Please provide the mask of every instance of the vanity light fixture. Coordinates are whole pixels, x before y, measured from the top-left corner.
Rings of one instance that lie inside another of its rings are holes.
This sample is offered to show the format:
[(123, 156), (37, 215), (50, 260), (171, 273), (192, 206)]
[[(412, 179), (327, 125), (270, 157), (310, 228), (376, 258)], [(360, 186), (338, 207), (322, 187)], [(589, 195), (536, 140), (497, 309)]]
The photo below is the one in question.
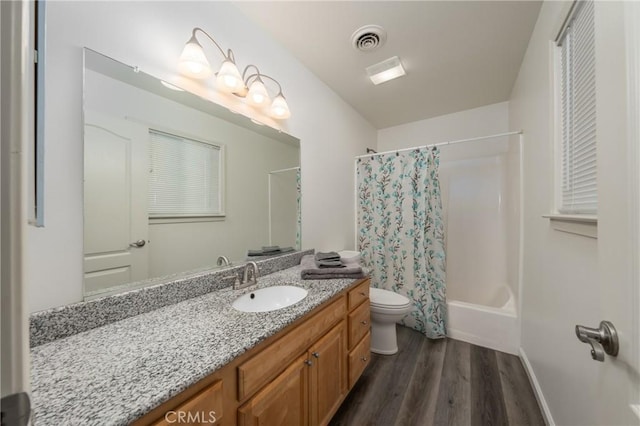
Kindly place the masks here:
[[(214, 39), (205, 31), (197, 27), (192, 30), (191, 38), (187, 42), (179, 59), (178, 68), (181, 73), (192, 78), (205, 79), (212, 75), (212, 71), (201, 44), (197, 40), (196, 33), (200, 32), (213, 42), (224, 58), (221, 66), (216, 75), (216, 85), (219, 90), (226, 93), (232, 93), (237, 96), (245, 98), (248, 104), (258, 109), (267, 108), (272, 117), (278, 119), (286, 119), (290, 117), (291, 113), (282, 92), (282, 88), (279, 82), (273, 78), (260, 72), (254, 64), (247, 65), (241, 75), (236, 65), (233, 51), (229, 48), (226, 53)], [(278, 88), (278, 92), (272, 100), (264, 83), (265, 79), (274, 82)], [(255, 73), (246, 76), (249, 69), (255, 69)]]
[[(248, 103), (258, 108), (264, 108), (268, 106), (270, 115), (274, 118), (279, 119), (288, 119), (291, 115), (290, 111), (282, 92), (282, 88), (279, 82), (272, 77), (265, 74), (261, 73), (257, 66), (250, 64), (245, 67), (242, 76), (244, 83), (245, 90), (236, 93), (237, 96), (246, 97)], [(276, 83), (278, 91), (275, 97), (271, 100), (263, 79)], [(247, 76), (247, 72), (251, 69), (255, 69), (255, 73), (251, 74)]]
[(402, 76), (407, 75), (398, 56), (393, 57), (376, 64), (370, 66), (366, 68), (366, 72), (373, 83), (377, 85)]

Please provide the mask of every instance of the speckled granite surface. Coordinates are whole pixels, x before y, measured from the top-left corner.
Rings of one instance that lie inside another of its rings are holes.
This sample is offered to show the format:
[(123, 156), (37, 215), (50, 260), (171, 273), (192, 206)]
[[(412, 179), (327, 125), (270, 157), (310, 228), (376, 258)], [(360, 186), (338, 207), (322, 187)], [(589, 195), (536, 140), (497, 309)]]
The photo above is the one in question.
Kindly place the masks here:
[(305, 299), (287, 308), (265, 313), (242, 313), (232, 308), (231, 302), (247, 291), (226, 288), (64, 338), (32, 348), (32, 399), (35, 425), (123, 425), (129, 423), (221, 367), (329, 299), (353, 283), (352, 279), (318, 280), (300, 280), (300, 267), (296, 266), (260, 278), (258, 287), (287, 284), (306, 288), (309, 292)]
[[(148, 286), (124, 293), (69, 305), (35, 313), (30, 316), (30, 346), (33, 347), (95, 328), (117, 321), (196, 297), (230, 286), (233, 280), (223, 278), (235, 274), (239, 274), (244, 269), (242, 265), (224, 269), (204, 269), (148, 280)], [(257, 261), (262, 276), (297, 265), (303, 255), (313, 253), (312, 249)]]

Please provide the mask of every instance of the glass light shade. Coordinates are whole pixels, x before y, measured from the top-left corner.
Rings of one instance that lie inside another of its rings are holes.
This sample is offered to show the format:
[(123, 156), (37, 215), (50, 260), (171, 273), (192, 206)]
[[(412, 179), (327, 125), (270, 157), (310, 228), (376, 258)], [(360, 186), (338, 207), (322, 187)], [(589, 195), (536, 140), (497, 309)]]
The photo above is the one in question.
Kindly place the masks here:
[(247, 102), (252, 105), (259, 107), (267, 105), (270, 103), (270, 98), (266, 89), (262, 81), (256, 79), (251, 85), (248, 92), (247, 97)]
[(242, 86), (239, 90), (234, 91), (233, 94), (237, 96), (242, 98), (246, 98), (249, 90), (243, 83)]
[(278, 119), (288, 119), (291, 115), (290, 110), (284, 97), (280, 92), (273, 101), (271, 106), (270, 111), (272, 117)]
[(211, 76), (211, 68), (207, 60), (202, 47), (195, 38), (194, 35), (186, 44), (179, 59), (178, 68), (181, 73), (190, 77), (202, 79)]
[(228, 93), (232, 93), (237, 91), (241, 91), (244, 86), (244, 83), (236, 66), (231, 60), (227, 59), (226, 58), (217, 74), (217, 86), (219, 90)]

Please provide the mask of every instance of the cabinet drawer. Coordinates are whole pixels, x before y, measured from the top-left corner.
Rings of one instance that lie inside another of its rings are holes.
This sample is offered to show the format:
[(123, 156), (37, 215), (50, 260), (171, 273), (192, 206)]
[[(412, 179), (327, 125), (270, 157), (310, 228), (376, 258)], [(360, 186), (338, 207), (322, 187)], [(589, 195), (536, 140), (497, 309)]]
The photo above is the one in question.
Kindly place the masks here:
[(370, 305), (368, 301), (361, 304), (361, 305), (348, 315), (348, 348), (352, 349), (370, 329)]
[(172, 410), (168, 410), (160, 421), (154, 424), (154, 426), (164, 426), (176, 424), (190, 425), (193, 426), (208, 425), (219, 422), (223, 414), (223, 404), (222, 381), (218, 381), (206, 388), (184, 403)]
[(278, 374), (291, 361), (305, 351), (317, 340), (329, 330), (334, 324), (343, 319), (346, 312), (346, 304), (344, 296), (340, 298), (289, 332), (256, 355), (238, 367), (238, 399), (241, 401), (250, 396)]
[(371, 280), (367, 279), (348, 292), (348, 310), (350, 311), (361, 303), (365, 300), (369, 298), (369, 291), (370, 281)]
[(349, 389), (351, 389), (359, 378), (363, 371), (370, 361), (370, 333), (367, 334), (360, 342), (349, 354), (349, 373), (348, 371), (349, 379)]

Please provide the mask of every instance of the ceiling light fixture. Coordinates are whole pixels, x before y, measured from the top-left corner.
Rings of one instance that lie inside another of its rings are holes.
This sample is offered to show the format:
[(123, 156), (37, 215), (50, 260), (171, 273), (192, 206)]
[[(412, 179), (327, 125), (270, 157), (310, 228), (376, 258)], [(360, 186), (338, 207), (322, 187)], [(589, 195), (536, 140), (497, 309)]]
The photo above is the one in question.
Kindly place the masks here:
[(402, 76), (407, 75), (398, 56), (393, 57), (381, 62), (370, 66), (366, 68), (366, 72), (373, 83), (377, 85)]
[[(279, 82), (270, 76), (261, 73), (254, 64), (247, 65), (241, 75), (236, 65), (235, 58), (232, 50), (228, 49), (227, 54), (207, 32), (197, 27), (192, 30), (191, 38), (186, 43), (178, 63), (178, 68), (181, 73), (192, 78), (205, 79), (211, 75), (212, 71), (201, 44), (197, 41), (196, 32), (200, 32), (213, 42), (224, 58), (221, 66), (216, 75), (216, 86), (220, 91), (233, 94), (246, 99), (247, 103), (257, 108), (269, 108), (269, 114), (275, 119), (286, 119), (290, 117), (291, 113), (282, 92), (282, 88)], [(274, 82), (278, 88), (276, 96), (271, 100), (263, 79)], [(246, 77), (247, 71), (251, 68), (255, 69), (255, 73)]]

